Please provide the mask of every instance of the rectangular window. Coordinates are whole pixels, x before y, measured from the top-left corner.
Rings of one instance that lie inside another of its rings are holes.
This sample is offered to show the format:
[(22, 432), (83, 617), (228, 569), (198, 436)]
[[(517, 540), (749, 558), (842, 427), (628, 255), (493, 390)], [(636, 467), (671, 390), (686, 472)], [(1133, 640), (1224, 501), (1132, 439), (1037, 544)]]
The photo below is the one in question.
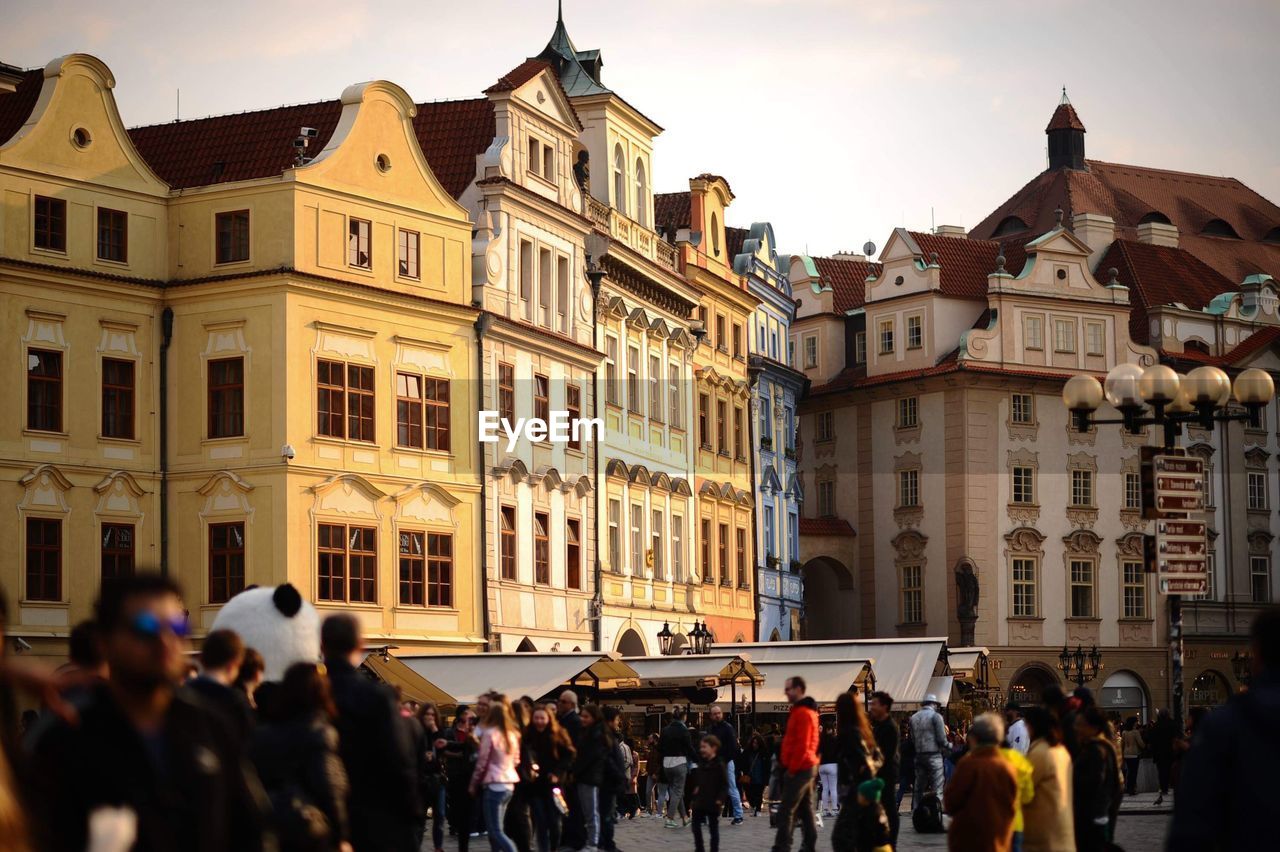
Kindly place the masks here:
[(450, 384), (448, 380), (397, 373), (397, 444), (401, 446), (448, 452), (450, 448)]
[(351, 218), (349, 222), (348, 253), (348, 264), (353, 267), (364, 269), (371, 269), (371, 223), (366, 220)]
[(621, 505), (619, 500), (610, 498), (608, 517), (608, 551), (610, 568), (616, 573), (621, 574), (623, 569), (621, 549)]
[(325, 524), (318, 526), (318, 596), (320, 600), (359, 603), (376, 603), (377, 556), (376, 547), (377, 528)]
[(127, 262), (127, 246), (128, 214), (122, 211), (99, 207), (97, 219), (97, 255), (99, 259), (123, 263)]
[(919, 469), (899, 471), (899, 506), (905, 508), (915, 507), (919, 506)]
[(720, 455), (729, 456), (729, 448), (727, 440), (727, 405), (725, 401), (721, 400), (716, 400), (716, 412), (717, 418), (716, 422), (717, 446), (717, 450)]
[(135, 365), (133, 361), (107, 358), (102, 359), (102, 436), (110, 438), (133, 439), (135, 435), (134, 425), (135, 417), (134, 403), (135, 393)]
[(1020, 618), (1034, 618), (1038, 616), (1037, 564), (1035, 559), (1027, 558), (1014, 558), (1012, 562), (1012, 616)]
[(1100, 322), (1086, 322), (1086, 354), (1093, 356), (1100, 356), (1105, 354), (1104, 333), (1104, 324)]
[(1034, 424), (1033, 396), (1027, 393), (1012, 393), (1011, 398), (1011, 420), (1013, 424), (1028, 425)]
[(502, 579), (514, 581), (518, 579), (517, 546), (516, 515), (516, 508), (512, 506), (500, 506), (500, 571)]
[(135, 565), (135, 526), (130, 524), (104, 524), (101, 529), (100, 563), (101, 571), (101, 582), (104, 587), (119, 580), (133, 576)]
[(581, 417), (581, 390), (579, 386), (571, 384), (566, 386), (566, 410), (570, 423), (569, 439), (567, 445), (570, 449), (581, 449), (581, 435), (573, 428), (573, 423)]
[(1122, 565), (1123, 605), (1123, 618), (1147, 618), (1147, 580), (1143, 563), (1139, 561), (1124, 561)]
[(570, 589), (582, 589), (582, 550), (580, 520), (576, 519), (566, 519), (566, 586)]
[(816, 413), (815, 440), (822, 442), (829, 441), (834, 439), (834, 412), (829, 410)]
[(899, 398), (897, 408), (897, 424), (898, 428), (913, 428), (919, 425), (918, 416), (918, 398), (913, 396), (911, 397)]
[(680, 367), (676, 364), (669, 364), (668, 369), (669, 417), (671, 426), (675, 428), (683, 428), (683, 409), (680, 376)]
[(317, 360), (317, 412), (318, 416), (317, 431), (318, 435), (340, 438), (345, 437), (346, 411), (345, 401), (346, 397), (345, 365), (340, 362)]
[(28, 368), (27, 379), (27, 427), (32, 430), (56, 432), (62, 432), (63, 375), (62, 366), (62, 352), (30, 349), (27, 353)]
[(498, 403), (499, 417), (514, 423), (515, 419), (515, 403), (514, 366), (507, 363), (498, 363)]
[(709, 411), (710, 399), (708, 394), (703, 393), (699, 395), (698, 422), (700, 448), (708, 450), (712, 449), (710, 437)]
[(568, 333), (569, 328), (570, 288), (570, 266), (568, 258), (559, 255), (557, 259), (556, 274), (557, 295), (556, 308), (558, 326), (561, 333)]
[(207, 367), (208, 438), (212, 439), (244, 436), (244, 359), (240, 357), (209, 360)]
[(1012, 502), (1016, 504), (1034, 504), (1034, 488), (1033, 484), (1034, 468), (1027, 466), (1015, 466), (1012, 470)]
[(718, 313), (715, 318), (715, 328), (716, 346), (719, 351), (724, 352), (728, 352), (728, 343), (726, 335), (726, 321), (724, 315)]
[(523, 314), (526, 320), (533, 320), (534, 259), (534, 249), (532, 241), (521, 240), (519, 254), (519, 298), (522, 304)]
[(210, 524), (208, 549), (209, 581), (209, 603), (214, 604), (224, 603), (245, 589), (245, 527), (243, 522)]
[(415, 279), (420, 278), (420, 234), (415, 231), (400, 229), (398, 233), (398, 264), (399, 274), (403, 277)]
[(447, 379), (423, 378), (425, 416), (424, 421), (424, 434), (426, 449), (447, 452), (451, 449), (450, 410), (450, 383)]
[(736, 460), (745, 461), (744, 428), (744, 410), (740, 407), (735, 407), (733, 421), (733, 436), (734, 456)]
[(1024, 316), (1024, 345), (1026, 349), (1033, 350), (1043, 350), (1043, 322), (1041, 317), (1037, 316)]
[(795, 343), (794, 339), (788, 339), (787, 344), (787, 359), (786, 364), (791, 367), (795, 362)]
[(1124, 475), (1124, 484), (1125, 488), (1124, 507), (1127, 510), (1141, 510), (1142, 506), (1141, 500), (1142, 495), (1140, 474), (1135, 472), (1126, 472)]
[(763, 522), (764, 548), (766, 558), (774, 557), (776, 552), (775, 541), (776, 537), (774, 527), (774, 507), (770, 505), (764, 505)]
[(37, 601), (61, 601), (61, 562), (62, 544), (61, 540), (62, 520), (54, 519), (27, 517), (26, 522), (26, 600)]
[(1262, 408), (1254, 408), (1247, 411), (1247, 418), (1244, 422), (1247, 429), (1258, 431), (1265, 429), (1265, 406)]
[(347, 365), (347, 437), (351, 440), (371, 442), (375, 441), (374, 421), (375, 409), (374, 384), (374, 368), (351, 365)]
[(718, 562), (721, 585), (727, 586), (731, 584), (731, 569), (729, 561), (729, 528), (727, 524), (718, 524)]
[(533, 402), (534, 417), (545, 422), (550, 420), (549, 381), (547, 376), (535, 373), (533, 392), (534, 397)]
[(1076, 469), (1071, 471), (1071, 506), (1076, 507), (1093, 508), (1093, 471)]
[(1250, 561), (1251, 601), (1255, 603), (1269, 603), (1271, 598), (1270, 587), (1270, 558), (1265, 556), (1251, 556)]
[(617, 369), (618, 353), (618, 341), (616, 337), (606, 336), (606, 370), (605, 381), (606, 399), (609, 404), (620, 405), (620, 398)]
[(235, 211), (219, 213), (215, 216), (216, 246), (216, 264), (222, 264), (246, 261), (250, 258), (250, 214), (248, 210)]
[(630, 413), (643, 416), (642, 399), (639, 375), (639, 363), (640, 355), (638, 347), (628, 347), (627, 362), (627, 405)]
[(854, 359), (857, 364), (865, 363), (867, 359), (866, 336), (866, 331), (859, 331), (855, 333)]
[(702, 580), (706, 584), (714, 583), (714, 574), (711, 555), (712, 541), (711, 522), (707, 519), (701, 519), (700, 524), (701, 535), (700, 540)]
[(906, 317), (906, 345), (907, 349), (917, 349), (922, 348), (922, 317), (918, 315)]
[(1076, 618), (1094, 618), (1094, 562), (1087, 560), (1071, 560), (1069, 567), (1069, 584), (1070, 588), (1069, 603), (1069, 617)]
[(673, 514), (671, 520), (672, 578), (676, 583), (684, 582), (685, 573), (683, 544), (684, 534), (684, 520), (682, 515)]
[(419, 376), (397, 372), (397, 446), (423, 449), (423, 425), (422, 380)]
[(1074, 320), (1056, 319), (1054, 323), (1055, 331), (1055, 352), (1074, 353), (1076, 349), (1076, 334)]
[(739, 358), (743, 357), (742, 344), (743, 328), (741, 324), (734, 323), (732, 327), (732, 353), (735, 358)]
[(539, 174), (542, 165), (541, 158), (541, 142), (532, 136), (528, 138), (528, 146), (527, 169), (530, 173)]
[(658, 580), (666, 580), (661, 533), (663, 525), (663, 512), (655, 509), (651, 513), (650, 538), (650, 550), (652, 555), (653, 577)]
[(548, 513), (534, 512), (534, 583), (540, 585), (550, 585), (551, 579), (550, 555), (549, 518)]
[(773, 435), (773, 411), (771, 397), (766, 393), (761, 395), (760, 407), (761, 431), (761, 440), (767, 440), (771, 443)]
[(649, 416), (651, 421), (660, 423), (663, 417), (662, 406), (663, 401), (661, 360), (658, 355), (650, 355), (648, 380), (649, 386)]
[(551, 326), (551, 313), (552, 291), (554, 287), (552, 253), (549, 249), (543, 248), (539, 250), (538, 314), (538, 323), (546, 328)]
[(738, 527), (735, 531), (735, 559), (737, 582), (739, 588), (748, 588), (748, 583), (746, 553), (746, 530)]
[(640, 577), (645, 576), (643, 561), (644, 555), (643, 506), (632, 503), (631, 508), (630, 566), (631, 576)]
[(836, 508), (834, 483), (831, 479), (817, 482), (817, 512), (819, 517), (828, 518), (836, 516)]
[(403, 606), (423, 606), (425, 598), (425, 534), (421, 532), (401, 530), (398, 535), (399, 565), (399, 604)]
[(923, 603), (922, 570), (920, 565), (907, 565), (901, 567), (901, 607), (903, 624), (918, 624), (923, 622)]
[(817, 339), (816, 335), (811, 335), (803, 337), (804, 365), (806, 369), (815, 368), (817, 367), (818, 352), (817, 347)]
[(1249, 510), (1267, 510), (1267, 476), (1265, 472), (1249, 471), (1247, 475), (1247, 505)]
[(36, 248), (60, 252), (66, 252), (66, 200), (36, 196), (34, 206), (33, 243)]
[(453, 535), (446, 533), (427, 533), (427, 606), (453, 607)]
[(555, 181), (556, 175), (555, 169), (554, 148), (550, 146), (543, 145), (543, 164), (542, 177), (549, 181)]
[(880, 338), (880, 346), (879, 351), (881, 355), (894, 353), (894, 324), (893, 320), (886, 320), (881, 322), (879, 326)]

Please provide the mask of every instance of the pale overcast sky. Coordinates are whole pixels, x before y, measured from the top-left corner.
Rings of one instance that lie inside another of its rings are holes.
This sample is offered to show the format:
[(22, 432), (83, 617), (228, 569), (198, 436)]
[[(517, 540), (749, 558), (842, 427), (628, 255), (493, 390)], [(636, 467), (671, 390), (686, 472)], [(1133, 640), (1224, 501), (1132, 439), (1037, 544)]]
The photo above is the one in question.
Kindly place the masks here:
[[(1086, 149), (1090, 158), (1236, 177), (1274, 201), (1280, 201), (1280, 129), (1273, 48), (1280, 31), (1280, 4), (1274, 0), (1011, 2), (858, 2), (835, 0), (565, 0), (565, 20), (578, 49), (602, 49), (605, 83), (666, 129), (657, 142), (653, 182), (660, 192), (687, 188), (687, 177), (707, 170), (726, 176), (736, 194), (728, 222), (772, 221), (783, 249), (821, 254), (883, 241), (896, 224), (926, 230), (931, 223), (973, 225), (1045, 166), (1045, 127), (1064, 85), (1087, 128)], [(327, 0), (220, 0), (212, 3), (57, 0), (7, 0), (0, 16), (0, 60), (30, 68), (74, 50), (96, 54), (113, 69), (122, 117), (129, 126), (171, 120), (178, 88), (185, 118), (337, 97), (349, 83), (380, 78), (397, 82), (419, 101), (472, 97), (545, 44), (555, 24), (555, 0), (331, 2)]]

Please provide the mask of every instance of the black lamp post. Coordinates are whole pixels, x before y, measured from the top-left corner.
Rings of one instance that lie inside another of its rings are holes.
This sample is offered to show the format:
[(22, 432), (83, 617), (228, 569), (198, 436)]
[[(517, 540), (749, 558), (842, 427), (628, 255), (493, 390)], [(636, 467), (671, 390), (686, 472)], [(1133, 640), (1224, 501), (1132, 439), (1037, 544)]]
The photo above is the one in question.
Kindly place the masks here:
[(690, 653), (702, 655), (710, 653), (711, 637), (711, 633), (706, 627), (704, 622), (696, 622), (689, 634), (690, 644)]
[(664, 622), (662, 630), (658, 632), (657, 637), (659, 642), (660, 654), (664, 656), (669, 655), (674, 635), (669, 627), (669, 623)]
[[(1167, 365), (1154, 365), (1145, 369), (1135, 364), (1119, 364), (1107, 374), (1104, 387), (1094, 376), (1083, 374), (1074, 376), (1065, 383), (1062, 396), (1076, 429), (1082, 433), (1099, 424), (1119, 424), (1131, 434), (1139, 434), (1146, 425), (1162, 428), (1164, 449), (1173, 449), (1185, 423), (1210, 431), (1219, 423), (1256, 420), (1263, 408), (1275, 395), (1274, 381), (1267, 372), (1254, 368), (1241, 371), (1233, 384), (1224, 370), (1211, 366), (1198, 367), (1182, 377)], [(1177, 730), (1184, 730), (1183, 646), (1181, 596), (1170, 592), (1168, 596), (1169, 643), (1171, 650), (1172, 709)], [(1098, 419), (1093, 416), (1104, 396), (1121, 414), (1121, 419)], [(1233, 396), (1239, 408), (1228, 404)]]
[(1079, 644), (1073, 653), (1064, 645), (1059, 657), (1059, 667), (1066, 679), (1075, 682), (1077, 686), (1083, 686), (1085, 682), (1096, 678), (1101, 668), (1102, 654), (1094, 645), (1087, 654)]

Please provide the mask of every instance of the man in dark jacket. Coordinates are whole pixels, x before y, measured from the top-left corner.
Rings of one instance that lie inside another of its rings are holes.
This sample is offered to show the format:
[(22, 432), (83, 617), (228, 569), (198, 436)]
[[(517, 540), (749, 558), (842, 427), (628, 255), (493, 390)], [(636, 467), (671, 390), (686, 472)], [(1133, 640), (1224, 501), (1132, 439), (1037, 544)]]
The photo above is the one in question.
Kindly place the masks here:
[(246, 747), (255, 721), (253, 710), (243, 692), (231, 688), (237, 678), (245, 653), (244, 643), (233, 630), (215, 630), (207, 635), (201, 649), (201, 674), (187, 683), (186, 687), (195, 692), (215, 710), (223, 716), (241, 748)]
[(96, 615), (109, 668), (109, 680), (92, 688), (78, 708), (79, 720), (52, 725), (35, 744), (33, 805), (44, 833), (38, 845), (45, 850), (82, 852), (91, 845), (90, 814), (106, 809), (118, 809), (105, 817), (116, 829), (136, 818), (135, 850), (161, 852), (177, 849), (205, 852), (263, 849), (264, 800), (255, 775), (246, 765), (226, 723), (203, 702), (175, 686), (185, 671), (188, 627), (179, 589), (170, 579), (152, 574), (141, 574), (107, 585), (99, 598)]
[(726, 766), (728, 781), (728, 795), (732, 813), (732, 825), (739, 825), (743, 823), (743, 811), (741, 795), (738, 784), (738, 770), (742, 761), (742, 753), (734, 726), (726, 717), (721, 707), (713, 706), (710, 711), (711, 723), (706, 733), (715, 737), (719, 743), (718, 757)]
[(1174, 805), (1174, 815), (1167, 852), (1192, 852), (1196, 850), (1242, 850), (1263, 848), (1266, 837), (1274, 835), (1274, 798), (1276, 769), (1280, 764), (1280, 639), (1280, 607), (1271, 606), (1256, 617), (1251, 633), (1253, 675), (1247, 691), (1231, 697), (1227, 704), (1210, 712), (1196, 728), (1193, 742), (1184, 757)]
[(890, 716), (894, 698), (882, 691), (876, 691), (870, 696), (869, 713), (872, 724), (874, 738), (883, 758), (883, 762), (876, 776), (884, 781), (883, 790), (888, 792), (888, 799), (884, 806), (888, 820), (892, 844), (896, 849), (899, 825), (899, 808), (894, 796), (899, 776), (899, 733), (898, 726)]
[(415, 831), (421, 810), (417, 786), (416, 762), (394, 693), (386, 686), (372, 681), (360, 674), (354, 666), (362, 644), (358, 625), (352, 616), (341, 614), (328, 617), (322, 625), (321, 645), (337, 712), (336, 726), (340, 734), (341, 754), (351, 784), (350, 813), (352, 841), (355, 849), (416, 852)]
[(675, 828), (684, 808), (684, 797), (689, 765), (696, 757), (692, 743), (691, 733), (685, 721), (686, 710), (677, 706), (672, 712), (672, 720), (662, 731), (659, 738), (658, 750), (662, 760), (663, 774), (668, 790), (667, 811), (665, 823), (666, 828)]
[[(585, 845), (586, 829), (582, 807), (575, 793), (577, 783), (572, 777), (562, 786), (569, 794), (565, 796), (569, 811), (564, 820), (562, 841), (571, 849), (580, 849)], [(565, 689), (560, 695), (557, 702), (558, 722), (568, 735), (575, 748), (579, 748), (582, 730), (578, 695), (571, 689)]]

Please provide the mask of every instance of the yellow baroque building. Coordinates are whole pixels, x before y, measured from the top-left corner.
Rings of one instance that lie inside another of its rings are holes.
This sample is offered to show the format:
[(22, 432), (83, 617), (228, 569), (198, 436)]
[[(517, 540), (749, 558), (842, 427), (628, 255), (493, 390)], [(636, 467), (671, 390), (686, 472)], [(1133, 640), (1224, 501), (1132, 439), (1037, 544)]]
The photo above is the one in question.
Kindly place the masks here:
[(374, 82), (348, 87), (340, 100), (126, 130), (115, 107), (110, 69), (91, 56), (73, 54), (26, 73), (0, 71), (0, 291), (7, 404), (0, 408), (0, 501), (17, 508), (0, 519), (0, 550), (19, 556), (0, 567), (0, 581), (10, 601), (10, 633), (24, 638), (37, 654), (62, 655), (69, 628), (89, 614), (100, 583), (146, 567), (165, 569), (182, 584), (197, 635), (209, 627), (221, 603), (246, 585), (291, 582), (321, 609), (357, 614), (371, 644), (478, 650), (484, 639), (478, 559), (480, 488), (475, 420), (476, 359), (468, 215), (437, 182), (414, 135), (414, 102), (394, 83)]

